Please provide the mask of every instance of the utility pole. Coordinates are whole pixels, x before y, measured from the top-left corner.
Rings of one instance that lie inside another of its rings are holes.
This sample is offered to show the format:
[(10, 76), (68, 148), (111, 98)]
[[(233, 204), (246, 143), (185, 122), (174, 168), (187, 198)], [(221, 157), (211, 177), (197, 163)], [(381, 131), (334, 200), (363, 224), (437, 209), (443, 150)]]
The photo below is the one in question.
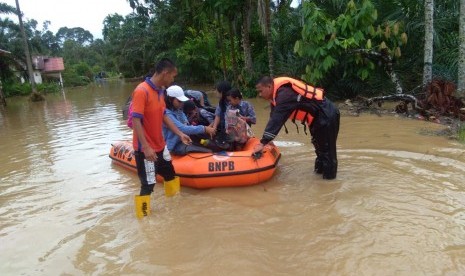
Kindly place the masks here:
[(17, 12), (20, 28), (21, 34), (22, 34), (25, 51), (26, 61), (29, 78), (31, 85), (33, 95), (34, 94), (38, 94), (36, 88), (35, 81), (33, 73), (32, 64), (27, 38), (26, 36), (22, 19), (22, 13), (20, 9), (19, 2), (18, 0), (15, 0), (16, 4)]

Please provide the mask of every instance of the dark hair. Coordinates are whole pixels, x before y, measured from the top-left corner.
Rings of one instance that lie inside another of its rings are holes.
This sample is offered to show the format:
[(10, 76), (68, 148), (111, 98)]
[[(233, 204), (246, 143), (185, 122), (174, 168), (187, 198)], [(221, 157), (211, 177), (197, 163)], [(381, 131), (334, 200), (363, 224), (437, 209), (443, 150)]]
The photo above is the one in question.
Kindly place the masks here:
[(184, 104), (183, 109), (184, 113), (188, 113), (190, 111), (195, 110), (197, 106), (196, 105), (192, 100), (191, 100), (184, 102)]
[(272, 78), (268, 76), (263, 76), (265, 77), (260, 78), (258, 82), (257, 81), (257, 85), (271, 85), (275, 82), (273, 82), (273, 78)]
[(229, 90), (227, 95), (233, 98), (237, 98), (242, 99), (243, 97), (240, 91), (236, 88), (231, 88), (233, 89)]
[(219, 81), (216, 86), (216, 90), (222, 94), (223, 94), (229, 91), (232, 87), (230, 83), (231, 82), (225, 81)]
[(226, 110), (227, 96), (228, 91), (232, 88), (230, 83), (227, 81), (219, 81), (216, 86), (216, 90), (221, 93), (221, 98), (219, 102), (219, 105), (222, 113), (223, 111), (223, 114)]
[(163, 58), (157, 62), (154, 68), (155, 69), (155, 73), (159, 74), (163, 72), (164, 70), (168, 70), (170, 71), (176, 68), (176, 66), (173, 61), (167, 58)]
[(166, 94), (165, 96), (165, 100), (166, 108), (170, 110), (174, 111), (174, 107), (173, 102), (175, 98), (176, 97), (171, 97)]

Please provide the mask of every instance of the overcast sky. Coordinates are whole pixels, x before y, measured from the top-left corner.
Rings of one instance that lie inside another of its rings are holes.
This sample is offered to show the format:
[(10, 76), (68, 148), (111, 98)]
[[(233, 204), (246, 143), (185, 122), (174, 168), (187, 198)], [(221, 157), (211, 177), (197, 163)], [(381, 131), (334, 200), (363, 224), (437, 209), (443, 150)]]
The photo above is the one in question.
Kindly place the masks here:
[[(131, 13), (132, 11), (127, 0), (19, 0), (20, 8), (24, 16), (23, 20), (34, 19), (38, 21), (38, 29), (42, 30), (42, 23), (47, 20), (51, 22), (49, 30), (55, 33), (62, 27), (69, 27), (67, 28), (80, 27), (88, 31), (95, 37), (93, 39), (102, 38), (103, 20), (107, 15), (116, 13), (125, 16)], [(15, 0), (0, 0), (0, 2), (16, 7)], [(12, 15), (8, 16), (17, 22), (17, 17)]]

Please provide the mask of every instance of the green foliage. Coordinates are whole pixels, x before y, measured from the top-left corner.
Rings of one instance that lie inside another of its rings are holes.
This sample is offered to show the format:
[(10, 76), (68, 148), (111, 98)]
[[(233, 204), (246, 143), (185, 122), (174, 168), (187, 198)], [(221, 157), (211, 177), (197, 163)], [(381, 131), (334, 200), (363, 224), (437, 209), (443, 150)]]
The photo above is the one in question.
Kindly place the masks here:
[(176, 50), (177, 60), (177, 65), (179, 69), (180, 75), (183, 75), (187, 77), (189, 81), (210, 81), (214, 79), (218, 76), (220, 71), (219, 62), (216, 44), (215, 33), (208, 30), (198, 32), (192, 28), (189, 28), (189, 34), (182, 45)]
[(365, 81), (370, 78), (376, 69), (372, 54), (386, 54), (396, 58), (401, 56), (400, 47), (405, 45), (407, 37), (402, 31), (403, 23), (394, 21), (379, 22), (378, 17), (378, 12), (372, 2), (368, 0), (364, 0), (359, 2), (349, 1), (346, 6), (344, 12), (334, 15), (329, 14), (312, 2), (305, 2), (303, 6), (304, 24), (302, 31), (302, 38), (295, 43), (294, 50), (299, 56), (309, 60), (302, 78), (312, 83), (320, 84), (330, 71), (342, 68), (343, 72), (342, 77), (346, 79), (358, 79)]
[(6, 97), (19, 96), (23, 96), (30, 95), (32, 91), (31, 85), (30, 84), (10, 83), (4, 83), (3, 85), (3, 89)]
[(40, 84), (36, 84), (36, 88), (39, 93), (46, 94), (53, 93), (57, 93), (61, 91), (61, 88), (58, 82), (54, 81), (56, 82), (44, 82)]
[(93, 80), (93, 74), (89, 66), (85, 63), (81, 63), (70, 66), (68, 66), (66, 70), (62, 73), (63, 81), (64, 87), (82, 86), (86, 85), (92, 82)]
[[(109, 76), (139, 77), (145, 75), (160, 57), (170, 57), (176, 61), (179, 71), (178, 80), (208, 82), (222, 78), (232, 80), (247, 98), (255, 96), (255, 83), (259, 76), (268, 74), (267, 37), (262, 34), (258, 20), (256, 1), (252, 1), (252, 16), (250, 34), (250, 44), (253, 68), (251, 72), (244, 72), (244, 50), (241, 46), (245, 16), (243, 0), (221, 0), (189, 1), (183, 0), (163, 1), (149, 0), (145, 1), (129, 0), (136, 12), (126, 16), (115, 14), (106, 16), (103, 26), (103, 39), (94, 40), (89, 32), (81, 28), (62, 28), (55, 34), (48, 30), (48, 23), (44, 24), (42, 30), (34, 19), (24, 21), (25, 31), (29, 39), (32, 55), (61, 56), (65, 60), (64, 82), (66, 86), (85, 85), (93, 81), (93, 76), (98, 72), (104, 71)], [(334, 98), (341, 99), (361, 94), (372, 95), (392, 92), (392, 84), (384, 71), (384, 64), (368, 53), (385, 53), (392, 58), (394, 68), (407, 92), (412, 91), (421, 83), (423, 67), (424, 11), (424, 1), (346, 0), (306, 0), (297, 8), (292, 8), (289, 1), (271, 1), (271, 34), (275, 76), (285, 75), (299, 77), (324, 88)], [(453, 80), (457, 79), (458, 49), (458, 22), (459, 1), (453, 0), (435, 1), (435, 26), (433, 75)], [(24, 51), (18, 24), (3, 16), (0, 20), (0, 49), (11, 52), (11, 56), (0, 56), (0, 77), (5, 87), (18, 80), (14, 73), (26, 74)], [(29, 94), (27, 87), (19, 84), (8, 91), (12, 95)], [(232, 47), (235, 46), (237, 73), (233, 73)], [(14, 7), (7, 7), (0, 4), (0, 13), (15, 11)], [(223, 58), (226, 66), (223, 78)]]
[[(26, 83), (22, 84), (17, 82), (6, 82), (8, 83), (4, 83), (2, 87), (6, 97), (19, 96), (26, 96), (31, 95), (32, 92), (32, 88), (30, 83)], [(58, 83), (54, 82), (45, 82), (47, 83), (36, 84), (36, 89), (39, 93), (43, 94), (54, 93), (61, 91), (61, 88)]]
[(458, 130), (458, 140), (463, 143), (465, 143), (465, 125), (460, 125), (459, 129)]
[(88, 64), (84, 62), (79, 62), (79, 63), (72, 66), (72, 69), (77, 75), (88, 78), (90, 80), (93, 78), (94, 74)]

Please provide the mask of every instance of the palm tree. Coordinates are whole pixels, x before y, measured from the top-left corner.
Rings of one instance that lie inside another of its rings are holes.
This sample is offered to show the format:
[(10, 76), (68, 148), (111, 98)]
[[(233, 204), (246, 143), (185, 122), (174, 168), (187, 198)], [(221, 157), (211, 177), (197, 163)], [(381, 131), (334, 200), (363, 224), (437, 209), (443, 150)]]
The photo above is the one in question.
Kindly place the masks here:
[(20, 9), (19, 2), (18, 0), (15, 0), (16, 4), (17, 13), (20, 27), (20, 30), (23, 38), (25, 54), (26, 61), (29, 78), (31, 84), (32, 90), (32, 97), (35, 99), (39, 99), (37, 100), (44, 99), (38, 93), (36, 89), (34, 76), (33, 74), (32, 63), (30, 54), (29, 47), (22, 19), (22, 14)]
[(425, 0), (425, 30), (424, 53), (424, 59), (423, 82), (423, 88), (431, 82), (432, 76), (433, 49), (433, 42), (434, 28), (433, 24), (434, 12), (434, 0)]
[(250, 31), (251, 22), (252, 14), (252, 0), (245, 0), (244, 3), (242, 14), (243, 18), (242, 27), (242, 43), (244, 54), (244, 61), (245, 69), (248, 74), (251, 74), (253, 70), (252, 56), (251, 52)]
[(465, 95), (465, 0), (460, 0), (460, 4), (459, 27), (459, 53), (458, 76), (458, 81), (457, 96), (460, 97), (464, 97)]
[(269, 74), (272, 78), (273, 77), (274, 73), (274, 66), (273, 49), (272, 45), (271, 22), (271, 13), (270, 0), (258, 0), (258, 13), (260, 25), (261, 25), (263, 34), (266, 36), (267, 42), (268, 61), (269, 65)]

